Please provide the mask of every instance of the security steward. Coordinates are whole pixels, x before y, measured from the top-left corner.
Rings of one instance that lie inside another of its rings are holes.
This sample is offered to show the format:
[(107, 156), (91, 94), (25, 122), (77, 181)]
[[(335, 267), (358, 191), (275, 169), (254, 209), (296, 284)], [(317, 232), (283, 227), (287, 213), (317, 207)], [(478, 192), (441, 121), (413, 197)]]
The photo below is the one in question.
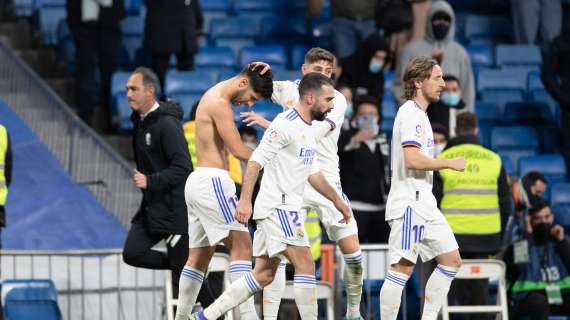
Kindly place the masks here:
[[(511, 211), (511, 198), (507, 173), (502, 164), (501, 159), (496, 153), (481, 146), (478, 137), (477, 117), (474, 113), (465, 112), (458, 115), (456, 119), (456, 137), (451, 139), (444, 150), (437, 158), (445, 158), (464, 157), (466, 161), (466, 172), (455, 172), (451, 170), (441, 170), (434, 174), (434, 194), (442, 211), (454, 233), (463, 259), (483, 259), (488, 258), (497, 253), (501, 247), (501, 235)], [(452, 285), (449, 297), (456, 300), (460, 305), (487, 305), (488, 284), (486, 280), (455, 280)], [(481, 316), (475, 315), (468, 319), (481, 319)]]
[[(192, 170), (192, 164), (182, 128), (181, 122), (183, 115), (182, 109), (174, 103), (156, 101), (156, 94), (160, 85), (157, 77), (150, 69), (142, 67), (136, 69), (129, 78), (126, 85), (128, 102), (133, 111), (131, 118), (134, 125), (133, 138), (133, 145), (136, 167), (133, 172), (133, 181), (143, 194), (142, 202), (134, 218), (126, 240), (123, 252), (123, 259), (127, 264), (137, 267), (153, 269), (169, 269), (173, 271), (173, 288), (178, 288), (178, 280), (182, 269), (187, 259), (188, 249), (188, 227), (187, 210), (184, 194), (185, 182)], [(167, 252), (152, 249), (153, 245), (165, 239)]]
[(6, 219), (5, 206), (7, 198), (9, 185), (10, 185), (12, 176), (12, 156), (11, 145), (9, 135), (7, 129), (2, 125), (0, 125), (0, 250), (2, 247), (1, 232), (2, 228), (6, 227)]

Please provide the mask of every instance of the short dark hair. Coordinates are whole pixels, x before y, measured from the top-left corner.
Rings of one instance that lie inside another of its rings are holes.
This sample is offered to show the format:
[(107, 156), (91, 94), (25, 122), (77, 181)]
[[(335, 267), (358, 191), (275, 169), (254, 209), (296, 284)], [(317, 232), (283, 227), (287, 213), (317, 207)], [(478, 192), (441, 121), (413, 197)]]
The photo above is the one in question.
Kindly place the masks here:
[(532, 172), (528, 172), (525, 176), (525, 179), (529, 179), (528, 180), (530, 183), (530, 185), (534, 185), (537, 181), (540, 181), (544, 183), (545, 184), (547, 184), (547, 181), (543, 174), (540, 173), (536, 171), (530, 171)]
[(153, 87), (155, 91), (155, 94), (159, 94), (158, 93), (160, 89), (160, 84), (159, 80), (157, 76), (150, 68), (144, 67), (137, 67), (133, 72), (133, 74), (141, 74), (142, 78), (143, 86), (148, 87)]
[(330, 63), (334, 65), (335, 57), (331, 52), (325, 49), (318, 47), (313, 47), (305, 54), (304, 61), (307, 64), (316, 63), (314, 62), (322, 61), (322, 60)]
[(458, 83), (459, 87), (461, 84), (461, 83), (457, 77), (453, 75), (445, 75), (444, 74), (443, 79), (446, 82), (450, 81), (454, 81)]
[(404, 93), (403, 97), (407, 100), (412, 100), (416, 95), (416, 90), (415, 81), (423, 81), (429, 78), (431, 74), (433, 68), (438, 65), (437, 61), (432, 58), (424, 56), (420, 56), (412, 59), (406, 66), (403, 78), (404, 86)]
[(250, 63), (244, 67), (240, 73), (240, 75), (247, 77), (249, 81), (251, 87), (255, 93), (259, 94), (266, 99), (270, 99), (273, 93), (273, 76), (271, 70), (267, 70), (264, 74), (260, 74), (260, 72), (263, 68), (258, 67), (254, 69)]
[(478, 125), (478, 120), (476, 115), (472, 112), (467, 111), (459, 114), (456, 117), (456, 133), (459, 137), (459, 135), (471, 135), (475, 134), (475, 131)]
[(353, 115), (356, 115), (361, 105), (365, 104), (371, 104), (375, 106), (378, 111), (380, 117), (381, 117), (380, 110), (380, 100), (376, 97), (368, 95), (360, 95), (356, 97), (355, 96), (353, 105), (354, 105)]
[(531, 208), (528, 209), (528, 213), (532, 216), (537, 213), (543, 209), (547, 207), (549, 207), (549, 203), (541, 197), (538, 197), (533, 203)]
[(305, 75), (301, 80), (298, 86), (299, 96), (302, 98), (310, 91), (316, 90), (319, 91), (321, 90), (323, 86), (327, 85), (334, 86), (334, 85), (331, 79), (320, 73), (312, 72)]

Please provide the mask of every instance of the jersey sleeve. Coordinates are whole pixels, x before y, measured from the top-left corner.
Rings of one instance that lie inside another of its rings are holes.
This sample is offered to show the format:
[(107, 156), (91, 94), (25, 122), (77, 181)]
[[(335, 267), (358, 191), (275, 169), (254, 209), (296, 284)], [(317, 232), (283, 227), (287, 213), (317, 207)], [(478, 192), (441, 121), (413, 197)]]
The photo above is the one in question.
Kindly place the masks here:
[(312, 123), (315, 125), (315, 131), (316, 139), (319, 140), (331, 131), (332, 131), (338, 127), (338, 128), (342, 127), (347, 106), (346, 98), (339, 92), (336, 92), (333, 101), (333, 108), (326, 117), (324, 121), (317, 121)]
[(315, 174), (319, 172), (321, 168), (320, 167), (318, 164), (318, 155), (315, 153), (312, 164), (311, 163), (310, 171), (310, 175), (311, 175)]
[(414, 146), (420, 148), (422, 147), (422, 142), (425, 139), (424, 134), (423, 122), (418, 112), (410, 112), (403, 117), (400, 128), (401, 144), (403, 146)]
[(291, 98), (289, 93), (294, 83), (290, 81), (273, 81), (273, 93), (271, 98), (272, 102), (281, 105), (284, 111), (292, 107), (291, 105)]
[(288, 145), (290, 141), (290, 135), (285, 126), (282, 125), (281, 121), (277, 120), (272, 122), (268, 129), (266, 130), (260, 143), (251, 156), (249, 161), (254, 161), (258, 163), (264, 168), (276, 155), (279, 151), (281, 149)]

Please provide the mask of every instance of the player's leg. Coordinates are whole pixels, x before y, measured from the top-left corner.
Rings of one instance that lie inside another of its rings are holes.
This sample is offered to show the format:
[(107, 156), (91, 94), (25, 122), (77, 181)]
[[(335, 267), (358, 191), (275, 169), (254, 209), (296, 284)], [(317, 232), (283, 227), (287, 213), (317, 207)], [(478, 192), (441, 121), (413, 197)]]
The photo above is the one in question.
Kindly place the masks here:
[(257, 256), (256, 263), (254, 270), (231, 284), (218, 299), (206, 309), (195, 314), (193, 319), (210, 320), (216, 319), (237, 306), (244, 302), (251, 297), (257, 292), (261, 290), (263, 286), (268, 284), (272, 281), (280, 262), (280, 258), (270, 258), (267, 256)]
[(316, 320), (318, 315), (318, 310), (316, 294), (315, 264), (310, 251), (309, 247), (288, 245), (285, 254), (295, 268), (294, 283), (294, 290), (295, 300), (302, 320)]
[[(230, 280), (232, 283), (252, 272), (252, 248), (250, 234), (246, 231), (241, 231), (231, 230), (228, 237), (223, 241), (230, 252), (230, 259), (231, 261), (229, 270), (230, 274)], [(252, 295), (246, 302), (240, 304), (238, 308), (242, 319), (247, 320), (258, 319), (257, 314), (255, 309), (254, 298)]]
[(362, 293), (363, 280), (362, 255), (357, 234), (352, 234), (337, 241), (344, 258), (345, 266), (343, 275), (347, 299), (347, 308), (346, 319), (362, 319), (360, 312), (360, 305)]
[(273, 281), (268, 285), (264, 287), (263, 292), (263, 318), (266, 320), (276, 320), (279, 312), (279, 309), (283, 292), (286, 286), (286, 261), (281, 261), (274, 277)]

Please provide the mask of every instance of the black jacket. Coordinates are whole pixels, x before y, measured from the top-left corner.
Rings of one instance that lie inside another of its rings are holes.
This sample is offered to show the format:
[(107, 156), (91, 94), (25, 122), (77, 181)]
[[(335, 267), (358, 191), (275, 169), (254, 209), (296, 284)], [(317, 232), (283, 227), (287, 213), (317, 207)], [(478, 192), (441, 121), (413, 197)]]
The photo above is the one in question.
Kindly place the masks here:
[[(125, 16), (124, 0), (113, 0), (113, 5), (110, 7), (100, 7), (98, 22), (99, 26), (120, 30), (120, 22)], [(81, 19), (82, 15), (82, 0), (66, 0), (67, 22), (71, 30), (77, 27), (82, 23)]]
[(177, 53), (182, 50), (184, 44), (189, 52), (196, 52), (198, 31), (202, 29), (203, 21), (203, 16), (199, 0), (145, 0), (147, 11), (145, 22), (144, 46), (150, 53)]
[(341, 176), (342, 187), (349, 199), (366, 203), (378, 205), (382, 205), (386, 203), (387, 195), (389, 191), (390, 171), (389, 167), (390, 161), (389, 146), (385, 132), (380, 131), (376, 139), (370, 141), (374, 143), (372, 151), (367, 144), (363, 142), (356, 148), (351, 148), (350, 145), (351, 138), (359, 131), (355, 127), (342, 131), (338, 141), (339, 149), (340, 177)]
[(187, 233), (188, 229), (187, 212), (184, 194), (185, 182), (192, 170), (192, 164), (186, 141), (182, 129), (181, 122), (183, 115), (182, 109), (177, 104), (161, 102), (159, 108), (149, 114), (141, 121), (139, 114), (135, 112), (130, 116), (134, 125), (133, 146), (137, 170), (146, 175), (147, 179), (147, 189), (143, 191), (143, 199), (139, 210), (133, 219), (146, 219), (149, 228), (152, 233), (181, 234)]
[[(4, 173), (5, 177), (6, 185), (9, 189), (11, 183), (12, 177), (12, 172), (13, 160), (11, 144), (10, 137), (9, 133), (7, 133), (8, 139), (6, 152), (4, 162), (5, 166)], [(0, 228), (5, 227), (6, 227), (6, 221), (5, 208), (4, 206), (0, 206)]]
[(453, 107), (447, 105), (441, 101), (435, 102), (430, 104), (427, 110), (427, 113), (430, 123), (435, 124), (433, 123), (438, 123), (442, 125), (450, 132), (450, 108), (455, 108), (453, 109), (461, 110), (465, 108), (465, 103), (461, 100), (457, 106)]
[[(495, 253), (500, 250), (502, 233), (504, 232), (507, 221), (511, 213), (511, 197), (508, 176), (503, 165), (501, 165), (500, 174), (498, 178), (498, 187), (499, 207), (501, 219), (501, 234), (468, 236), (466, 235), (456, 235), (456, 239), (459, 245), (460, 251), (472, 253)], [(463, 135), (450, 139), (444, 150), (463, 144), (473, 144), (480, 145), (478, 138), (474, 135)], [(444, 195), (443, 188), (443, 181), (438, 171), (434, 171), (433, 192), (439, 206)]]

